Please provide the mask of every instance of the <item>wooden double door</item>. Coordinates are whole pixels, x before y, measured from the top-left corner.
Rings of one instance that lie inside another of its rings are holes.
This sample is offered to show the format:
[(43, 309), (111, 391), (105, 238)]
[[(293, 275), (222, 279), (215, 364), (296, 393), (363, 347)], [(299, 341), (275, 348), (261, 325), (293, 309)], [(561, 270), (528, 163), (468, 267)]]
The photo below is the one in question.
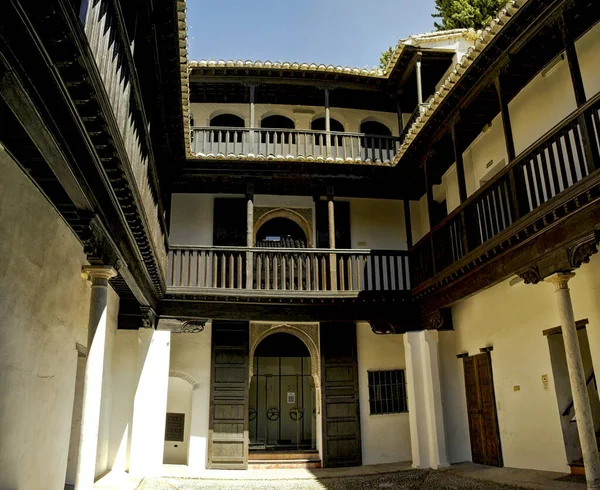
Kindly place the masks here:
[(466, 393), (472, 460), (475, 463), (493, 466), (499, 466), (503, 465), (494, 389), (491, 357), (488, 353), (463, 358)]
[[(208, 467), (222, 469), (246, 469), (248, 465), (249, 433), (249, 322), (213, 321), (212, 334), (212, 360), (208, 450)], [(323, 453), (323, 465), (327, 467), (346, 466), (356, 466), (361, 464), (361, 436), (360, 427), (356, 337), (355, 323), (322, 323), (320, 330)]]

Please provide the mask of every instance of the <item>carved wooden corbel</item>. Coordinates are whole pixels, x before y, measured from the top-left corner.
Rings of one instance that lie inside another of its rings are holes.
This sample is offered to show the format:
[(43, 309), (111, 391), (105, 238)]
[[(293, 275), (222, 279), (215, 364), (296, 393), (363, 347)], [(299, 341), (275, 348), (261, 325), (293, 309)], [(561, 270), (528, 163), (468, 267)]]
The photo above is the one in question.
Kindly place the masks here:
[(147, 306), (140, 306), (140, 310), (142, 311), (142, 328), (155, 329), (157, 324), (157, 317), (155, 311), (151, 307)]
[(589, 263), (591, 256), (598, 252), (598, 248), (597, 239), (594, 233), (586, 236), (579, 240), (573, 245), (567, 249), (568, 260), (571, 267), (578, 268), (584, 263)]
[(523, 279), (525, 284), (538, 284), (542, 279), (537, 265), (530, 267), (524, 271), (518, 274)]
[(451, 312), (450, 308), (442, 308), (422, 317), (421, 321), (424, 329), (429, 330), (452, 330), (453, 328)]
[(158, 321), (158, 330), (168, 330), (174, 333), (199, 333), (204, 331), (206, 323), (209, 319), (195, 318), (169, 318), (161, 317)]

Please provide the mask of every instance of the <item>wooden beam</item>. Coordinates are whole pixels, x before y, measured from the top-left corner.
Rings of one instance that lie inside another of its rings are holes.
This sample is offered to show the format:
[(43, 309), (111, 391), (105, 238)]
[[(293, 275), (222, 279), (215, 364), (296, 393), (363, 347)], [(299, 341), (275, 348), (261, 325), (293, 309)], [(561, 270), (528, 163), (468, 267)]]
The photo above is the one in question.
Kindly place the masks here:
[(453, 145), (454, 157), (456, 165), (458, 184), (459, 192), (459, 196), (461, 204), (466, 201), (467, 195), (465, 175), (463, 157), (463, 150), (462, 146), (459, 146), (455, 129), (456, 125), (456, 121), (454, 121), (451, 126), (451, 136)]
[(32, 141), (77, 209), (91, 213), (92, 207), (77, 179), (72, 171), (70, 163), (41, 116), (33, 102), (25, 90), (17, 75), (12, 70), (8, 69), (0, 77), (0, 95), (17, 118)]
[(407, 247), (409, 250), (413, 245), (412, 226), (410, 208), (410, 202), (408, 199), (404, 199), (403, 203), (405, 223), (406, 235)]

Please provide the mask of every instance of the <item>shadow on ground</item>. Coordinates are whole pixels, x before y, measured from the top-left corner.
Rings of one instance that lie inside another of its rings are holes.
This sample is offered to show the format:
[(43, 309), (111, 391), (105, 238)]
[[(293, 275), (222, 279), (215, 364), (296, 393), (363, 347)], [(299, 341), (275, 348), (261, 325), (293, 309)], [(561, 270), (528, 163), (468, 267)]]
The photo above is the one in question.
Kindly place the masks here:
[(230, 480), (175, 478), (145, 478), (136, 490), (227, 490), (231, 489), (258, 490), (416, 490), (424, 489), (471, 490), (483, 489), (510, 490), (525, 488), (516, 486), (478, 480), (455, 474), (450, 471), (410, 470), (377, 475), (318, 478), (313, 480), (308, 479), (288, 480)]

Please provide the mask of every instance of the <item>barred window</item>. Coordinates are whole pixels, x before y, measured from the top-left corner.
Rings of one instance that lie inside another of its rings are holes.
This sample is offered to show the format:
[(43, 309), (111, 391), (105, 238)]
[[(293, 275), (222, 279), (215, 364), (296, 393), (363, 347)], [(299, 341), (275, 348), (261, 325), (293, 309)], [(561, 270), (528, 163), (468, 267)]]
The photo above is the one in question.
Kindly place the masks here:
[(404, 370), (387, 370), (385, 371), (368, 371), (369, 395), (370, 415), (408, 412), (406, 393), (405, 374)]
[(167, 413), (166, 416), (165, 437), (165, 441), (177, 441), (184, 442), (184, 437), (185, 414), (181, 413)]

